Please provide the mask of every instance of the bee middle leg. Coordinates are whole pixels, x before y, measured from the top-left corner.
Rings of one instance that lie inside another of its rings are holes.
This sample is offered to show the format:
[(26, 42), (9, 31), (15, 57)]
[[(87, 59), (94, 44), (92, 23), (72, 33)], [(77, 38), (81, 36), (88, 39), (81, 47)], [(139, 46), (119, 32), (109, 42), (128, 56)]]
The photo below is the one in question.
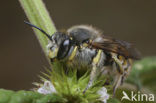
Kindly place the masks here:
[(89, 82), (87, 86), (83, 92), (84, 93), (91, 87), (93, 83), (96, 76), (96, 72), (97, 70), (96, 66), (93, 66), (90, 76)]
[(103, 50), (99, 50), (97, 54), (93, 59), (92, 66), (91, 75), (90, 73), (90, 78), (89, 82), (87, 86), (83, 92), (84, 94), (86, 91), (87, 90), (91, 87), (93, 83), (97, 73), (96, 73), (98, 69), (98, 66), (100, 59), (102, 51)]

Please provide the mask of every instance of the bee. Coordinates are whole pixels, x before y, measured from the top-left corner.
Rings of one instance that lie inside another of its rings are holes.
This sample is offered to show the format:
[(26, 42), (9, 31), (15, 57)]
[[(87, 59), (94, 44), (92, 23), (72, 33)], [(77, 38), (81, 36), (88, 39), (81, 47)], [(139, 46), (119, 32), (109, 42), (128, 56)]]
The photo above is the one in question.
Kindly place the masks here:
[(113, 91), (114, 95), (118, 86), (122, 84), (124, 80), (130, 72), (131, 70), (132, 64), (132, 60), (135, 60), (140, 59), (140, 52), (131, 44), (127, 42), (103, 35), (103, 33), (99, 30), (91, 26), (85, 25), (80, 25), (74, 26), (70, 28), (63, 32), (56, 32), (51, 36), (50, 36), (44, 31), (36, 26), (26, 22), (26, 23), (42, 32), (47, 36), (49, 40), (49, 44), (47, 46), (49, 57), (53, 63), (57, 60), (60, 61), (66, 61), (68, 65), (76, 66), (76, 67), (81, 69), (82, 66), (87, 66), (91, 68), (91, 72), (89, 82), (87, 86), (84, 91), (84, 94), (87, 89), (91, 87), (95, 79), (96, 75), (98, 71), (101, 71), (103, 75), (108, 75), (112, 77), (113, 77)]

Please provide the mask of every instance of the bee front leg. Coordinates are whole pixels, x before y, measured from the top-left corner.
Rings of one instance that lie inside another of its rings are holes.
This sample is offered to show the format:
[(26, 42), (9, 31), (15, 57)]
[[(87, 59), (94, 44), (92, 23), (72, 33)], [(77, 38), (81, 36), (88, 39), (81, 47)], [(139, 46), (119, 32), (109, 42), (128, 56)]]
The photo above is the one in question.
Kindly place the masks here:
[(87, 86), (83, 92), (84, 94), (86, 91), (87, 90), (91, 87), (93, 83), (97, 73), (96, 74), (98, 67), (99, 61), (101, 56), (102, 50), (99, 50), (97, 54), (93, 59), (92, 66), (91, 75), (90, 73), (90, 78), (89, 82)]

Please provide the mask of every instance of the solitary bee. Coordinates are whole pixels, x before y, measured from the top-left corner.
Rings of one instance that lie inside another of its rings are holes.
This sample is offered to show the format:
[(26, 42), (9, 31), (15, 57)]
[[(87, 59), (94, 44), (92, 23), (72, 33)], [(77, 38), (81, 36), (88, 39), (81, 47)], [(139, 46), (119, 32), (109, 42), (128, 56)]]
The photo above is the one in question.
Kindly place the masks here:
[(103, 35), (103, 33), (99, 30), (98, 30), (91, 26), (85, 25), (80, 25), (74, 26), (63, 32), (56, 32), (51, 36), (49, 36), (46, 32), (39, 28), (27, 22), (26, 23), (33, 27), (38, 29), (42, 32), (47, 36), (49, 40), (49, 44), (47, 45), (49, 57), (51, 60), (53, 62), (57, 60), (62, 61), (67, 61), (67, 64), (74, 66), (76, 66), (81, 69), (82, 66), (86, 66), (91, 68), (91, 70), (90, 79), (88, 84), (84, 91), (84, 94), (87, 89), (91, 87), (97, 73), (97, 71), (101, 71), (104, 75), (108, 75), (113, 77), (113, 89), (114, 95), (118, 86), (122, 84), (125, 78), (129, 73), (131, 69), (132, 61), (134, 59), (138, 59), (140, 58), (140, 54), (130, 43), (116, 39)]

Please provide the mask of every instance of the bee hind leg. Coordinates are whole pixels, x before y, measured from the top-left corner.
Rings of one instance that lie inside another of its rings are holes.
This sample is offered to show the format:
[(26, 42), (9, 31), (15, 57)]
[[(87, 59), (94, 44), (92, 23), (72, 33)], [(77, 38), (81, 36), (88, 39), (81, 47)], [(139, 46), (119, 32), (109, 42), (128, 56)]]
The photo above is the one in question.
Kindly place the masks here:
[(113, 87), (113, 97), (114, 97), (117, 89), (121, 84), (122, 79), (122, 75), (120, 74), (118, 74), (115, 78), (115, 79)]
[(112, 53), (112, 57), (114, 60), (113, 68), (116, 72), (116, 76), (114, 78), (113, 93), (113, 96), (115, 96), (116, 89), (120, 86), (124, 78), (123, 76), (124, 72), (124, 69), (122, 64), (123, 60), (121, 55), (121, 59), (119, 59), (115, 53)]

